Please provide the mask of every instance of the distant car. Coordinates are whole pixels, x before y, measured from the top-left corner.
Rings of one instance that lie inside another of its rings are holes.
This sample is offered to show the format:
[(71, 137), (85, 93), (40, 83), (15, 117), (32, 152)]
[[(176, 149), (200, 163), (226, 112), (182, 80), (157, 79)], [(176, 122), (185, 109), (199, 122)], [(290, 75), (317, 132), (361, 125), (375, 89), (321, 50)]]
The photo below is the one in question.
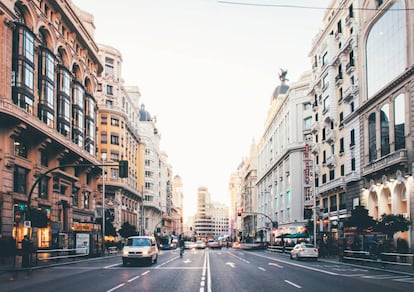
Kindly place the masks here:
[(195, 244), (195, 248), (198, 249), (205, 249), (206, 247), (206, 243), (203, 241), (197, 241)]
[(128, 238), (126, 243), (122, 251), (122, 261), (124, 266), (128, 265), (129, 263), (140, 262), (144, 261), (150, 264), (156, 263), (157, 262), (159, 250), (158, 251), (157, 243), (155, 238), (151, 236), (132, 236)]
[(184, 244), (184, 248), (187, 249), (194, 249), (196, 246), (194, 242), (189, 241), (185, 241)]
[(239, 247), (240, 249), (240, 243), (238, 242), (233, 242), (232, 244), (232, 248), (238, 249)]
[(318, 250), (314, 245), (307, 243), (299, 243), (301, 244), (296, 244), (290, 253), (290, 258), (298, 260), (306, 258), (311, 259), (317, 260), (318, 256)]
[(222, 248), (222, 244), (221, 246), (220, 242), (212, 240), (208, 240), (210, 241), (207, 241), (207, 247), (211, 249), (220, 249)]

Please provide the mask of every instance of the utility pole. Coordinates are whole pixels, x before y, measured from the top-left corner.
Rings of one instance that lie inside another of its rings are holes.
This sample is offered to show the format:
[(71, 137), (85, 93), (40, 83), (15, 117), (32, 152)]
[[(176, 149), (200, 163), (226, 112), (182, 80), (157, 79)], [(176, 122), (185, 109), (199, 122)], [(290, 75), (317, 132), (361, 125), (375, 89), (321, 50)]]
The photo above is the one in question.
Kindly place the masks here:
[(144, 235), (144, 185), (142, 185), (141, 188), (142, 201), (141, 208), (141, 221), (140, 228), (141, 226), (140, 234), (141, 236)]

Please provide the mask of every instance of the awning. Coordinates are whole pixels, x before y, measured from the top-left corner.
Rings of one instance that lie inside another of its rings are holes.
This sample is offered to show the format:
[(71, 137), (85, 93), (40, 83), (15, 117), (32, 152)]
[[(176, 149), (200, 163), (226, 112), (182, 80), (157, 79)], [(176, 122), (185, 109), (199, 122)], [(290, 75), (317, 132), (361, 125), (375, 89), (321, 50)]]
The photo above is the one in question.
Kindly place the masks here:
[(309, 234), (307, 233), (297, 233), (293, 234), (290, 234), (284, 235), (284, 238), (308, 238), (309, 236)]
[(284, 233), (286, 234), (282, 234), (275, 237), (277, 238), (288, 238), (288, 236), (292, 234), (289, 233)]

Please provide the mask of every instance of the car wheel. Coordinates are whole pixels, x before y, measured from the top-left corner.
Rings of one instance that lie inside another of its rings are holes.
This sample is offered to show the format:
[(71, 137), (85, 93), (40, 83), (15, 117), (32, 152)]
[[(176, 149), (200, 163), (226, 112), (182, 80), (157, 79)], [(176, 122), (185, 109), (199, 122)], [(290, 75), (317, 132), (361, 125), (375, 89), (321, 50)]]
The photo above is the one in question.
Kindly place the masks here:
[(125, 259), (121, 260), (123, 261), (123, 266), (127, 266), (128, 265), (128, 261)]
[(157, 262), (158, 256), (156, 254), (155, 259), (153, 263), (156, 264)]

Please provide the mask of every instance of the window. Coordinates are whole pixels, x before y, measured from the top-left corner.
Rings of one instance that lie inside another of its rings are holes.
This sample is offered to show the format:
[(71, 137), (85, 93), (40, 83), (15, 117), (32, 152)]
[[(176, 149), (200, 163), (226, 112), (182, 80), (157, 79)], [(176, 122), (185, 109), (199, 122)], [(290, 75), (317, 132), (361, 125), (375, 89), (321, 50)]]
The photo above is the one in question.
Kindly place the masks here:
[(350, 132), (350, 147), (356, 146), (355, 145), (355, 131), (353, 128)]
[(352, 158), (351, 161), (351, 170), (354, 171), (356, 170), (356, 162), (355, 158)]
[(305, 118), (304, 121), (304, 129), (307, 130), (311, 128), (312, 124), (312, 117), (307, 117), (309, 118)]
[(101, 115), (101, 125), (106, 125), (107, 123), (107, 116), (105, 115)]
[(376, 148), (376, 115), (375, 113), (371, 113), (369, 116), (368, 121), (368, 130), (369, 150), (369, 161), (371, 162), (377, 159)]
[(311, 104), (312, 103), (305, 103), (304, 105), (304, 109), (305, 111), (310, 110), (312, 109)]
[(111, 134), (111, 144), (114, 145), (119, 145), (119, 137), (116, 135)]
[(48, 187), (49, 177), (42, 177), (39, 182), (38, 189), (38, 197), (43, 199), (47, 199), (48, 197)]
[(106, 94), (111, 95), (113, 95), (113, 86), (109, 85), (107, 85), (106, 88)]
[(27, 158), (28, 156), (28, 152), (26, 144), (21, 140), (16, 140), (18, 139), (14, 140), (14, 155), (17, 156), (24, 157), (22, 158)]
[(119, 153), (114, 151), (111, 151), (110, 159), (113, 161), (119, 161)]
[(113, 126), (117, 126), (118, 128), (119, 124), (119, 120), (120, 119), (116, 118), (111, 117), (111, 125)]
[(332, 169), (329, 171), (329, 177), (330, 181), (334, 180), (335, 178), (335, 171), (336, 170)]
[(40, 164), (43, 166), (47, 167), (48, 165), (48, 152), (45, 150), (40, 150)]
[(330, 211), (337, 211), (337, 197), (338, 196), (334, 195), (330, 197)]
[(326, 163), (326, 152), (324, 149), (323, 154), (323, 159), (322, 163)]
[(73, 188), (72, 193), (72, 205), (78, 207), (79, 203), (79, 193), (77, 188)]
[(340, 167), (341, 176), (345, 176), (345, 167), (343, 163)]
[(328, 74), (327, 74), (323, 77), (322, 82), (322, 88), (323, 90), (327, 88), (329, 85), (328, 78)]
[(337, 31), (338, 33), (342, 33), (342, 23), (340, 19), (337, 24)]
[(322, 57), (322, 66), (326, 65), (327, 63), (327, 57), (328, 53), (326, 52), (325, 52)]
[(324, 98), (323, 103), (323, 110), (324, 112), (328, 110), (329, 108), (329, 96), (328, 96)]
[(343, 112), (340, 112), (339, 115), (339, 120), (340, 124), (343, 124), (344, 116)]
[(339, 153), (343, 153), (344, 151), (344, 138), (340, 138), (340, 148)]
[(115, 75), (114, 74), (114, 59), (107, 57), (105, 57), (105, 76)]
[(84, 209), (89, 209), (89, 202), (90, 196), (90, 192), (86, 191), (84, 192), (83, 201), (84, 205)]
[(15, 167), (14, 174), (13, 191), (17, 193), (25, 194), (26, 196), (27, 188), (27, 176), (28, 170), (24, 168), (17, 165)]
[(351, 18), (353, 18), (354, 14), (353, 9), (353, 4), (351, 4), (348, 8), (348, 16)]
[(107, 133), (105, 132), (101, 132), (101, 142), (102, 144), (106, 144), (107, 142)]
[[(366, 44), (367, 84), (367, 98), (371, 98), (377, 91), (405, 70), (407, 66), (406, 57), (406, 46), (405, 37), (407, 33), (405, 22), (405, 13), (402, 1), (399, 0), (394, 3), (381, 17), (372, 27), (367, 38)], [(378, 6), (382, 4), (382, 1), (378, 1)]]
[(390, 132), (389, 127), (390, 127), (389, 122), (390, 122), (389, 115), (389, 104), (384, 104), (381, 109), (380, 115), (381, 133), (380, 131), (381, 139), (381, 157), (386, 155), (390, 153), (390, 141), (389, 136)]
[(395, 150), (404, 149), (405, 147), (405, 113), (404, 96), (405, 95), (401, 94), (395, 98), (394, 103), (394, 134), (395, 146)]

